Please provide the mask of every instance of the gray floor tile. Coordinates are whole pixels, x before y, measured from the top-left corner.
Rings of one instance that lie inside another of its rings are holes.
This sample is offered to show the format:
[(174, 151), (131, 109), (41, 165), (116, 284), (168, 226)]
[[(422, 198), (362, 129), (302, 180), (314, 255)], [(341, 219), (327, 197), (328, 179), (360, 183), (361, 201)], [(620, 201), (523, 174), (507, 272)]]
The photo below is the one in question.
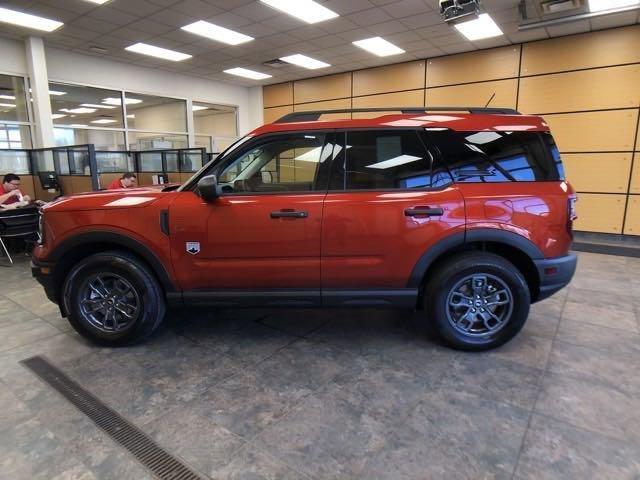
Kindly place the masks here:
[(32, 287), (17, 290), (5, 293), (4, 295), (22, 307), (38, 316), (42, 316), (59, 313), (59, 308), (47, 298), (42, 287), (38, 285), (33, 285), (34, 281), (32, 279)]
[(39, 319), (34, 319), (10, 324), (0, 327), (0, 335), (4, 339), (0, 345), (0, 352), (4, 352), (19, 347), (23, 346), (60, 334), (60, 331), (49, 324)]
[(534, 414), (523, 447), (516, 473), (516, 478), (524, 480), (552, 480), (561, 478), (570, 479), (634, 480), (640, 477), (640, 446), (601, 435), (574, 427), (568, 424)]
[(249, 446), (242, 449), (229, 463), (212, 474), (213, 478), (233, 480), (299, 480), (307, 477), (289, 467), (282, 462), (264, 453), (257, 451), (253, 447)]
[(540, 369), (544, 369), (550, 353), (553, 339), (540, 337), (530, 334), (526, 331), (522, 331), (517, 335), (504, 345), (486, 353), (489, 355), (521, 364), (526, 366)]
[(623, 440), (640, 443), (640, 411), (637, 396), (625, 393), (620, 390), (601, 383), (555, 374), (549, 374), (543, 379), (542, 388), (536, 406), (535, 411), (550, 417), (565, 421), (575, 426)]
[(319, 309), (287, 309), (285, 310), (277, 310), (266, 312), (266, 316), (258, 321), (259, 323), (282, 331), (290, 335), (301, 337), (305, 337), (319, 328), (331, 321), (335, 316), (335, 310)]
[(635, 334), (640, 333), (637, 320), (634, 312), (627, 311), (619, 309), (614, 309), (610, 307), (594, 306), (587, 306), (577, 302), (567, 301), (562, 317), (562, 321), (567, 320), (578, 322), (583, 322), (611, 328), (616, 328), (625, 330)]
[(630, 333), (625, 330), (605, 327), (588, 323), (565, 320), (561, 322), (558, 332), (557, 340), (576, 345), (581, 345), (607, 352), (614, 351), (618, 353), (632, 355), (636, 357), (640, 355), (640, 335)]
[(522, 333), (539, 337), (548, 338), (552, 338), (555, 336), (559, 323), (560, 323), (561, 313), (547, 313), (540, 309), (532, 309), (529, 316), (522, 330)]

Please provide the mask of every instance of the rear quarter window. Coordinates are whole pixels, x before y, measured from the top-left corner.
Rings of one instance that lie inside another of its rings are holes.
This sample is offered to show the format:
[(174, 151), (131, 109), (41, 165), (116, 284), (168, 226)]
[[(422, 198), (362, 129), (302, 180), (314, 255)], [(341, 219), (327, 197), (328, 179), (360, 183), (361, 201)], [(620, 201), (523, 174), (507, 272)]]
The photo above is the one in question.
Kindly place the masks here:
[(550, 134), (538, 132), (499, 132), (491, 131), (467, 132), (441, 131), (443, 132), (427, 132), (428, 141), (439, 150), (453, 177), (455, 182), (478, 182), (482, 183), (513, 182), (555, 181), (565, 179), (558, 150)]

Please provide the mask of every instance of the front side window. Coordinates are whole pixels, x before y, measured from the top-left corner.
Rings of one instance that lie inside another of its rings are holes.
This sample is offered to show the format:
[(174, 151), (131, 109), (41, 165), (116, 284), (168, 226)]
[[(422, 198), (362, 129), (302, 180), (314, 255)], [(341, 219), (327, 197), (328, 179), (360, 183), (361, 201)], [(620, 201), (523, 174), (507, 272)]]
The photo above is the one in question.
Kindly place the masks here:
[(317, 173), (321, 164), (330, 158), (333, 150), (333, 145), (329, 143), (325, 144), (325, 134), (321, 133), (280, 134), (269, 138), (246, 151), (226, 165), (218, 176), (218, 182), (224, 192), (232, 193), (253, 192), (305, 192), (315, 190), (319, 188), (316, 184)]
[(469, 132), (441, 131), (437, 132), (428, 132), (428, 138), (441, 152), (456, 182), (479, 182), (494, 183), (499, 182), (560, 180), (561, 176), (558, 166), (560, 159), (555, 160), (550, 152), (548, 144), (543, 142), (539, 132), (524, 132), (520, 131), (506, 132), (485, 131)]
[(353, 131), (347, 132), (344, 153), (338, 161), (333, 170), (331, 182), (331, 188), (335, 190), (340, 189), (376, 190), (397, 189), (429, 188), (433, 186), (431, 172), (433, 157), (425, 148), (416, 131), (389, 130), (391, 131)]

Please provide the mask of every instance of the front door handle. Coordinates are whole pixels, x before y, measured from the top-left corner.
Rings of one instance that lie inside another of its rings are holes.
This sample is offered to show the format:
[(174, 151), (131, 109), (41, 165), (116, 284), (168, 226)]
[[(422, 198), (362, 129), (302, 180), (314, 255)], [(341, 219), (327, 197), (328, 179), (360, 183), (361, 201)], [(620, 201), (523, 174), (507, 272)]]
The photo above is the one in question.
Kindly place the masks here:
[(424, 207), (408, 208), (404, 210), (405, 216), (412, 216), (410, 217), (419, 216), (441, 216), (444, 214), (444, 210), (438, 207), (434, 208), (426, 206)]
[(279, 211), (275, 211), (270, 213), (270, 217), (273, 219), (280, 218), (308, 218), (308, 211), (281, 210)]

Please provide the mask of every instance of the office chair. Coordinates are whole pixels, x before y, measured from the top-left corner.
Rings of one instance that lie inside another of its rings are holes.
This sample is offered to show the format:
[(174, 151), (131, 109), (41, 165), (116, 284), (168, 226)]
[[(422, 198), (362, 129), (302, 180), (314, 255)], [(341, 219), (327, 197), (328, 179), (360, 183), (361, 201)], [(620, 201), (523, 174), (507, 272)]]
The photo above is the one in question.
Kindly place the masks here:
[(0, 210), (0, 244), (9, 261), (12, 266), (14, 262), (9, 252), (4, 241), (5, 238), (21, 238), (28, 242), (31, 240), (33, 242), (37, 241), (40, 212), (37, 206), (32, 205), (28, 206), (7, 210)]

